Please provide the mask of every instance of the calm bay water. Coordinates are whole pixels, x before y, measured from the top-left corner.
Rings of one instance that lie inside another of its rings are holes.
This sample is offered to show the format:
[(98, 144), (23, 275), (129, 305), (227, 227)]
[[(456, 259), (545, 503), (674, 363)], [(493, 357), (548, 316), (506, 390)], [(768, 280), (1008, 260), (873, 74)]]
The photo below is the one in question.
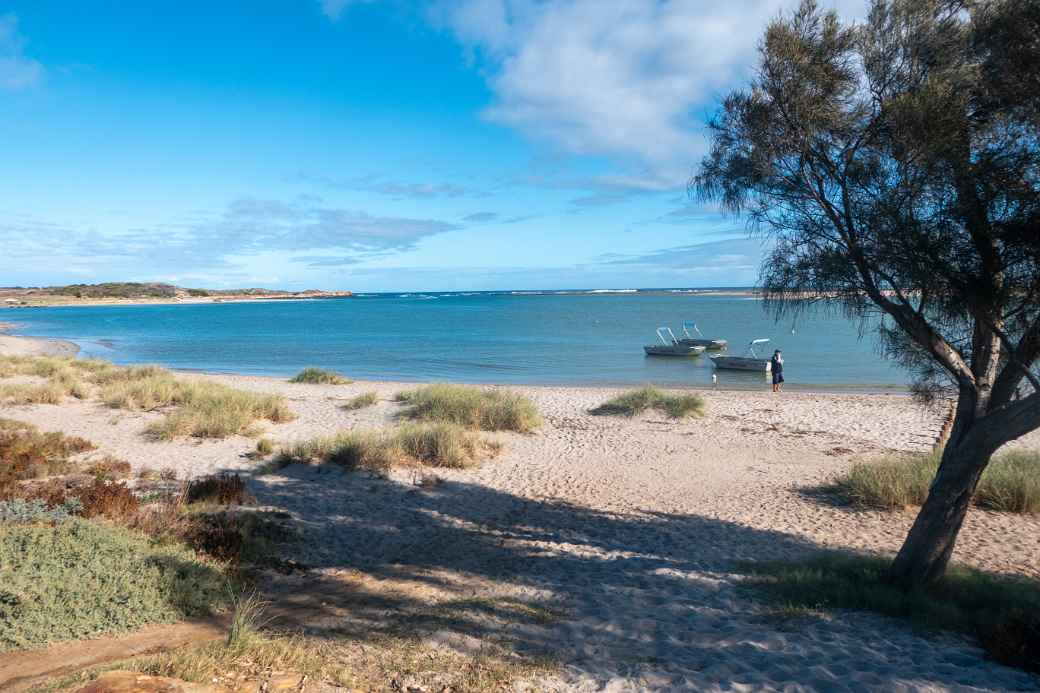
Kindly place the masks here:
[[(667, 324), (678, 334), (682, 320), (696, 320), (706, 337), (729, 339), (731, 354), (739, 355), (752, 338), (771, 338), (764, 355), (779, 347), (785, 352), (785, 374), (790, 384), (841, 389), (880, 389), (905, 386), (906, 375), (878, 355), (870, 330), (861, 340), (858, 323), (818, 310), (796, 320), (777, 323), (763, 311), (761, 301), (747, 297), (657, 292), (653, 293), (479, 293), (362, 295), (351, 299), (254, 303), (40, 308), (5, 312), (2, 319), (19, 323), (18, 333), (73, 340), (88, 354), (123, 363), (156, 363), (179, 369), (285, 376), (311, 365), (338, 370), (357, 379), (550, 384), (658, 384), (672, 386), (709, 386), (713, 366), (707, 358), (645, 358), (641, 346), (656, 341), (655, 328)], [(765, 375), (719, 371), (722, 387), (762, 387)]]

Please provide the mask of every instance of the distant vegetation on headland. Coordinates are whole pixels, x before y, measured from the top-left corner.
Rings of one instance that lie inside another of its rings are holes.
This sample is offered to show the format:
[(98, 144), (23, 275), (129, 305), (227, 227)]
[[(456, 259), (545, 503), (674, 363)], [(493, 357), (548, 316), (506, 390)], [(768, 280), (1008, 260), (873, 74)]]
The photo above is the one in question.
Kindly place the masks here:
[(259, 288), (221, 289), (186, 288), (164, 283), (110, 282), (94, 284), (78, 284), (43, 287), (12, 287), (0, 288), (0, 305), (14, 306), (57, 305), (89, 303), (144, 302), (209, 302), (311, 298), (335, 298), (352, 296), (350, 291), (326, 291), (314, 289), (297, 292)]

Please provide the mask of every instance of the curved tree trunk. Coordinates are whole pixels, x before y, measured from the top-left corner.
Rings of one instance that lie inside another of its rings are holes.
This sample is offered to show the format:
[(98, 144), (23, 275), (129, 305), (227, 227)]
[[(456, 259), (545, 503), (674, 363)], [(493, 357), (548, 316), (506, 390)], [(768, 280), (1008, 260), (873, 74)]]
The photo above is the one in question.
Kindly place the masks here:
[(908, 588), (925, 586), (934, 583), (943, 576), (953, 551), (955, 543), (982, 473), (989, 461), (992, 452), (974, 445), (962, 443), (958, 445), (948, 444), (944, 450), (940, 467), (926, 500), (890, 569), (890, 578)]

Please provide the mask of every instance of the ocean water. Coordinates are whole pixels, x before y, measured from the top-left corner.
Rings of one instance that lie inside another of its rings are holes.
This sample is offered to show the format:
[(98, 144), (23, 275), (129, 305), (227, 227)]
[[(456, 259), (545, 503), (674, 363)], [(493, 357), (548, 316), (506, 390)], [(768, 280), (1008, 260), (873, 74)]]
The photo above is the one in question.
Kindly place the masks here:
[[(621, 292), (481, 292), (409, 294), (364, 294), (348, 299), (211, 304), (37, 308), (3, 311), (0, 319), (18, 324), (17, 333), (66, 339), (78, 343), (85, 354), (123, 363), (156, 363), (178, 369), (278, 376), (288, 376), (309, 365), (330, 368), (360, 379), (525, 384), (657, 384), (667, 386), (710, 386), (713, 367), (707, 355), (689, 358), (645, 357), (642, 345), (656, 342), (655, 328), (667, 324), (678, 334), (683, 320), (695, 320), (706, 337), (729, 339), (731, 354), (741, 355), (751, 338), (770, 338), (760, 356), (781, 347), (785, 358), (785, 375), (790, 387), (879, 390), (906, 387), (906, 375), (879, 355), (872, 330), (819, 308), (798, 318), (775, 322), (756, 298), (674, 290), (649, 292), (628, 290)], [(767, 383), (765, 374), (718, 371), (721, 388), (761, 388)]]

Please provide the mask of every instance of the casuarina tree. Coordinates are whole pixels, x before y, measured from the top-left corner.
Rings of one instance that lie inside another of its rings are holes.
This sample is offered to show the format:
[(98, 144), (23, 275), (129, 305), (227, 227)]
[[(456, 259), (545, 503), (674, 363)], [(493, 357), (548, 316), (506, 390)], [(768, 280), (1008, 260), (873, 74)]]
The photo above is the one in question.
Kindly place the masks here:
[(981, 475), (996, 449), (1040, 426), (1040, 108), (1040, 0), (875, 0), (864, 23), (847, 23), (807, 0), (794, 12), (771, 23), (762, 41), (758, 69), (747, 88), (729, 94), (710, 123), (711, 148), (690, 185), (704, 198), (747, 217), (752, 230), (772, 239), (760, 279), (768, 307), (779, 316), (818, 300), (879, 325), (884, 350), (912, 370), (915, 390), (922, 398), (948, 397), (956, 402), (953, 426), (930, 492), (891, 568), (891, 578), (908, 586), (930, 584), (943, 575)]

